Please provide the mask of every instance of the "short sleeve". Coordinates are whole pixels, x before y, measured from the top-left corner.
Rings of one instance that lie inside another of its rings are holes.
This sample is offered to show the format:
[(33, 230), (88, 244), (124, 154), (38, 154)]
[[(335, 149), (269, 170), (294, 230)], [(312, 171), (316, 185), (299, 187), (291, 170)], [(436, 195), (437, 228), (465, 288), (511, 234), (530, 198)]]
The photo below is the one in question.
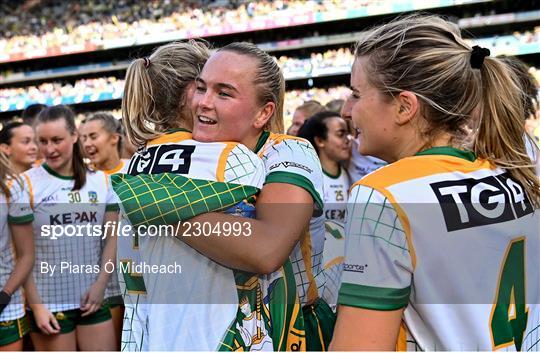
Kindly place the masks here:
[(30, 202), (30, 196), (23, 178), (17, 181), (11, 180), (9, 181), (10, 187), (10, 192), (8, 214), (8, 222), (12, 224), (23, 224), (31, 222), (34, 220), (33, 210), (32, 210)]
[(267, 175), (266, 176), (265, 184), (274, 183), (286, 183), (295, 185), (304, 189), (310, 193), (318, 207), (323, 208), (323, 176), (321, 164), (316, 152), (309, 142), (301, 139), (285, 139), (270, 147), (263, 157)]
[(230, 183), (253, 186), (261, 190), (265, 180), (264, 164), (258, 156), (243, 145), (237, 144), (230, 152), (227, 158), (224, 173), (223, 181)]
[(374, 310), (396, 310), (404, 307), (408, 304), (411, 288), (413, 267), (406, 235), (404, 231), (396, 211), (387, 198), (374, 189), (362, 185), (358, 185), (352, 188), (347, 208), (346, 237), (346, 252), (344, 268), (338, 301), (341, 305), (357, 307)]

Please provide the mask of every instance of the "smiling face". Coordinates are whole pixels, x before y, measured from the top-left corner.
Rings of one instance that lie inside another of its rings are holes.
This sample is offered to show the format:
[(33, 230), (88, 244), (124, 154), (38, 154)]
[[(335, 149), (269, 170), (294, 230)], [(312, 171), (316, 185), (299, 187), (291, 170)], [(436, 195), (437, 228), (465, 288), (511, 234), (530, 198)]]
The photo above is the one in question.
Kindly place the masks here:
[(4, 146), (3, 150), (14, 165), (23, 167), (28, 170), (36, 160), (37, 156), (37, 146), (35, 142), (35, 135), (32, 127), (26, 125), (22, 125), (11, 130), (12, 137), (11, 137), (9, 145)]
[(327, 128), (327, 136), (324, 140), (317, 138), (316, 143), (320, 154), (324, 154), (330, 160), (338, 162), (348, 160), (351, 154), (351, 146), (346, 121), (340, 117), (333, 117), (324, 120)]
[(73, 149), (78, 137), (77, 133), (70, 133), (66, 125), (66, 121), (63, 119), (57, 119), (57, 120), (40, 123), (36, 126), (36, 131), (38, 146), (45, 159), (45, 161), (50, 168), (62, 175), (71, 175), (73, 171), (72, 166)]
[(256, 88), (254, 84), (257, 71), (257, 61), (249, 56), (227, 51), (222, 51), (214, 54), (205, 65), (200, 76), (197, 80), (192, 102), (192, 110), (194, 117), (193, 135), (194, 139), (202, 142), (225, 141), (236, 141), (251, 147), (256, 140), (268, 118), (265, 110), (268, 104), (262, 106), (258, 103)]
[(103, 122), (98, 120), (92, 120), (82, 125), (80, 130), (81, 138), (85, 152), (94, 165), (98, 166), (105, 164), (108, 160), (108, 159), (118, 155), (117, 146), (119, 139), (118, 135), (109, 133), (103, 126)]
[(398, 126), (395, 123), (397, 110), (395, 101), (385, 96), (367, 80), (366, 69), (369, 68), (366, 58), (360, 57), (355, 60), (352, 70), (351, 77), (351, 95), (347, 98), (342, 111), (343, 118), (348, 119), (352, 119), (352, 121), (361, 141), (359, 145), (359, 152), (363, 155), (369, 155), (377, 157), (387, 161), (394, 161), (394, 151), (396, 147)]

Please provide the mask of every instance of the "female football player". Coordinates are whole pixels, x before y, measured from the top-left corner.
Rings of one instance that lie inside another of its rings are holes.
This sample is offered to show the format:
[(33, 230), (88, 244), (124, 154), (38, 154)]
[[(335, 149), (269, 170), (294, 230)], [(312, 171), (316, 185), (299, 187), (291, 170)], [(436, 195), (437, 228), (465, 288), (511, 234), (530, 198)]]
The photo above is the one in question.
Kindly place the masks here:
[(9, 162), (5, 156), (0, 153), (0, 205), (1, 209), (0, 226), (0, 252), (2, 260), (0, 267), (0, 351), (23, 351), (23, 336), (29, 332), (28, 320), (25, 315), (23, 295), (20, 289), (32, 271), (34, 260), (34, 248), (32, 222), (33, 218), (28, 194), (23, 187), (23, 182), (9, 167)]
[[(281, 71), (271, 56), (250, 43), (232, 43), (220, 49), (210, 57), (197, 80), (192, 107), (194, 115), (193, 135), (195, 140), (204, 142), (223, 141), (238, 141), (259, 155), (264, 163), (266, 176), (265, 184), (256, 202), (257, 219), (246, 219), (254, 230), (249, 238), (210, 237), (206, 238), (185, 237), (181, 240), (218, 262), (233, 268), (262, 274), (274, 271), (284, 264), (289, 257), (292, 263), (306, 327), (306, 350), (325, 350), (332, 334), (334, 315), (330, 308), (319, 296), (325, 281), (322, 270), (322, 255), (324, 243), (324, 225), (321, 164), (314, 149), (307, 141), (283, 134), (283, 112), (284, 80)], [(212, 224), (233, 221), (234, 217), (217, 213), (210, 213), (193, 218), (191, 222), (208, 222)]]
[(6, 125), (0, 132), (0, 151), (6, 155), (10, 161), (11, 167), (16, 174), (21, 173), (31, 168), (36, 161), (37, 155), (37, 147), (35, 141), (35, 136), (33, 128), (29, 125), (19, 122), (13, 122)]
[[(102, 304), (105, 289), (114, 266), (115, 244), (108, 235), (117, 218), (117, 205), (106, 175), (102, 171), (91, 172), (85, 165), (72, 110), (64, 105), (45, 108), (38, 116), (35, 125), (38, 144), (45, 160), (43, 164), (24, 173), (34, 217), (35, 250), (36, 266), (25, 288), (30, 309), (31, 336), (37, 350), (115, 350), (115, 338), (109, 307)], [(102, 252), (101, 239), (107, 237), (107, 244)]]
[[(540, 323), (538, 257), (534, 255), (540, 250), (539, 223), (540, 185), (525, 149), (523, 93), (510, 68), (481, 47), (470, 47), (461, 37), (458, 26), (437, 16), (414, 15), (393, 21), (364, 33), (357, 44), (351, 78), (352, 93), (343, 110), (344, 116), (352, 119), (362, 138), (360, 153), (381, 158), (390, 164), (365, 177), (353, 186), (349, 200), (346, 230), (346, 259), (339, 296), (338, 318), (331, 348), (335, 350), (389, 350), (398, 349), (443, 350), (494, 350), (507, 347), (512, 350), (537, 351), (540, 345), (535, 333)], [(473, 119), (478, 122), (478, 131), (471, 150), (464, 149), (465, 129)]]
[[(167, 237), (144, 237), (138, 230), (137, 247), (133, 247), (133, 241), (121, 239), (118, 246), (120, 259), (138, 258), (159, 266), (179, 262), (185, 270), (181, 276), (143, 274), (143, 281), (130, 278), (128, 274), (123, 274), (126, 291), (126, 316), (135, 313), (124, 328), (126, 349), (174, 350), (280, 350), (304, 348), (302, 318), (295, 289), (294, 276), (289, 262), (287, 269), (280, 268), (269, 275), (260, 276), (240, 271), (233, 271), (207, 258), (175, 238)], [(244, 146), (230, 142), (207, 143), (195, 141), (188, 130), (192, 125), (190, 105), (194, 88), (194, 83), (209, 55), (207, 47), (201, 42), (175, 43), (158, 48), (150, 57), (135, 60), (129, 67), (126, 78), (126, 90), (123, 101), (123, 113), (127, 132), (131, 140), (143, 148), (130, 160), (129, 175), (114, 175), (113, 180), (127, 219), (135, 226), (146, 224), (151, 212), (158, 211), (157, 218), (163, 217), (162, 225), (169, 216), (182, 215), (187, 211), (197, 213), (219, 210), (236, 198), (234, 190), (253, 190), (262, 188), (264, 177), (262, 161)], [(250, 215), (254, 210), (250, 203), (242, 201), (247, 198), (242, 192), (229, 213)], [(186, 192), (186, 188), (193, 188), (196, 199), (180, 199)], [(188, 235), (202, 231), (195, 228), (181, 231)], [(132, 199), (137, 199), (137, 208), (129, 209)], [(159, 214), (159, 210), (171, 210), (175, 212)], [(229, 225), (240, 224), (235, 218)], [(250, 231), (249, 224), (243, 231)], [(178, 334), (171, 335), (171, 329)]]
[[(122, 126), (119, 120), (109, 113), (103, 112), (99, 112), (93, 114), (86, 119), (80, 128), (81, 139), (86, 155), (90, 160), (94, 169), (101, 170), (107, 175), (127, 172), (128, 160), (121, 159), (124, 144), (123, 137)], [(120, 350), (122, 328), (124, 311), (121, 292), (116, 271), (111, 274), (111, 279), (107, 286), (105, 296), (106, 301), (109, 305), (117, 339), (117, 350)], [(103, 247), (107, 242), (103, 242)]]

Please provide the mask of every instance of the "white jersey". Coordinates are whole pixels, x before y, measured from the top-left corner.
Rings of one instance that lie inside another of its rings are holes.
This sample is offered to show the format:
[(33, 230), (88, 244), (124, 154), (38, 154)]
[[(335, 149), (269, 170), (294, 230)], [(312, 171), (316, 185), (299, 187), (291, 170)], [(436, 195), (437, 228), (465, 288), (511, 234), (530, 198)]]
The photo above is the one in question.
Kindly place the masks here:
[[(12, 240), (12, 236), (9, 228), (9, 224), (23, 224), (33, 221), (33, 215), (30, 206), (29, 195), (24, 185), (24, 180), (15, 181), (10, 179), (7, 183), (11, 195), (8, 197), (0, 190), (0, 259), (0, 288), (2, 288), (8, 281), (14, 269), (16, 255)], [(0, 323), (6, 321), (14, 320), (23, 317), (25, 313), (22, 292), (20, 288), (13, 293), (9, 304), (0, 315)]]
[(359, 136), (357, 139), (353, 139), (351, 145), (352, 151), (352, 155), (349, 164), (348, 170), (350, 174), (353, 183), (361, 179), (372, 172), (387, 164), (386, 162), (375, 157), (361, 155), (358, 150), (360, 141), (359, 142)]
[(526, 137), (525, 140), (525, 144), (527, 153), (532, 162), (535, 166), (537, 176), (540, 176), (540, 153), (538, 145), (534, 144), (533, 140), (535, 139)]
[(349, 189), (352, 184), (348, 172), (345, 168), (340, 167), (339, 173), (335, 176), (330, 175), (323, 170), (324, 208), (324, 215), (326, 220), (332, 220), (344, 223)]
[(119, 209), (115, 197), (106, 175), (102, 171), (87, 172), (85, 185), (79, 190), (73, 190), (74, 181), (72, 177), (61, 176), (45, 164), (28, 170), (22, 176), (26, 180), (34, 216), (35, 256), (34, 276), (38, 292), (43, 302), (51, 312), (65, 311), (80, 308), (81, 297), (95, 281), (100, 273), (101, 251), (101, 240), (104, 230), (102, 226), (106, 211)]
[(256, 151), (263, 161), (266, 173), (265, 184), (272, 183), (285, 183), (299, 186), (310, 193), (314, 201), (314, 216), (311, 218), (308, 231), (301, 235), (299, 243), (295, 247), (290, 257), (297, 284), (297, 290), (302, 306), (312, 303), (320, 296), (325, 282), (323, 271), (324, 228), (323, 201), (323, 176), (321, 164), (316, 152), (310, 143), (303, 139), (286, 135), (264, 132), (259, 141)]
[(324, 264), (324, 273), (326, 281), (322, 295), (322, 297), (329, 305), (332, 309), (336, 310), (338, 293), (343, 265), (345, 246), (343, 227), (345, 219), (349, 188), (351, 184), (350, 176), (345, 168), (341, 167), (337, 176), (330, 175), (323, 170), (324, 194), (324, 215), (326, 220), (325, 227), (325, 239), (323, 256)]
[[(133, 244), (133, 238), (118, 239), (118, 254), (120, 263), (139, 262), (150, 265), (167, 266), (181, 265), (181, 273), (169, 274), (142, 273), (143, 280), (137, 282), (145, 288), (127, 289), (128, 296), (125, 300), (126, 315), (135, 314), (128, 328), (123, 330), (123, 350), (202, 350), (211, 351), (217, 349), (237, 314), (239, 301), (233, 271), (202, 255), (184, 243), (170, 236), (138, 236), (138, 244)], [(262, 162), (244, 146), (236, 143), (202, 143), (192, 140), (190, 133), (182, 131), (165, 135), (147, 144), (146, 150), (133, 156), (129, 168), (129, 175), (170, 173), (183, 175), (190, 178), (246, 185), (262, 188), (264, 173)], [(129, 281), (133, 286), (137, 284), (133, 273), (124, 275), (123, 287)], [(216, 195), (214, 190), (206, 196)]]
[(403, 328), (399, 335), (398, 348), (412, 350), (512, 350), (539, 351), (538, 329), (540, 325), (540, 257), (540, 212), (534, 210), (521, 185), (511, 178), (505, 170), (495, 168), (485, 160), (476, 159), (474, 154), (446, 147), (431, 149), (389, 165), (366, 177), (353, 187), (349, 201), (346, 231), (346, 258), (339, 298), (339, 304), (377, 310), (396, 310), (405, 307)]
[[(109, 298), (123, 295), (120, 288), (117, 271), (116, 272), (111, 273), (109, 281), (106, 289), (104, 298)], [(121, 159), (119, 164), (115, 168), (108, 170), (103, 170), (104, 173), (109, 176), (118, 173), (127, 173), (129, 164), (129, 160), (125, 159)], [(106, 243), (105, 239), (102, 239), (102, 251), (104, 248)]]

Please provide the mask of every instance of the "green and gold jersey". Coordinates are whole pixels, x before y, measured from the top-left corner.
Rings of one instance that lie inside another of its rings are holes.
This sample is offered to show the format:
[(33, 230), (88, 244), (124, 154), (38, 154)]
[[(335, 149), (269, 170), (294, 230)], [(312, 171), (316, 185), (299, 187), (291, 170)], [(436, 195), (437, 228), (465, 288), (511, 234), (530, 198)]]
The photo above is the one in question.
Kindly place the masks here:
[[(140, 285), (144, 285), (145, 299), (143, 324), (148, 328), (140, 330), (139, 347), (151, 350), (288, 350), (304, 348), (303, 323), (298, 298), (294, 289), (294, 275), (289, 265), (270, 275), (261, 276), (228, 269), (203, 256), (173, 236), (144, 236), (139, 230), (135, 249), (132, 242), (127, 244), (132, 252), (137, 249), (140, 260), (152, 266), (180, 264), (182, 273), (177, 275), (144, 273), (136, 276)], [(180, 131), (165, 135), (149, 143), (144, 150), (132, 157), (128, 175), (113, 175), (113, 183), (122, 205), (122, 211), (131, 226), (147, 231), (149, 226), (170, 225), (205, 212), (222, 211), (243, 216), (254, 216), (254, 207), (249, 201), (262, 187), (265, 175), (261, 160), (244, 146), (236, 143), (202, 143), (192, 140), (190, 132)], [(209, 236), (222, 236), (208, 228)], [(187, 232), (198, 232), (193, 228)], [(199, 231), (205, 233), (204, 227)]]
[(522, 186), (504, 170), (476, 157), (472, 153), (439, 146), (381, 168), (364, 178), (353, 187), (349, 198), (346, 231), (346, 256), (338, 304), (374, 310), (396, 310), (405, 307), (403, 328), (399, 337), (398, 348), (412, 350), (510, 350), (537, 351), (540, 347), (538, 333), (540, 326), (540, 279), (539, 272), (540, 234), (540, 214), (532, 206)]
[[(24, 179), (18, 180), (8, 180), (7, 185), (10, 192), (9, 198), (0, 190), (0, 259), (0, 289), (4, 286), (9, 279), (15, 267), (16, 256), (11, 233), (9, 228), (9, 224), (24, 224), (33, 221), (33, 214), (30, 205), (30, 197)], [(24, 316), (24, 309), (22, 291), (19, 289), (13, 293), (10, 303), (3, 311), (0, 315), (0, 323), (7, 321), (15, 320)]]
[(34, 218), (35, 255), (34, 276), (37, 290), (43, 302), (51, 312), (65, 311), (80, 308), (81, 297), (97, 279), (101, 270), (101, 241), (105, 228), (103, 228), (105, 212), (118, 210), (118, 206), (107, 176), (101, 171), (87, 171), (85, 184), (78, 190), (73, 190), (74, 182), (73, 177), (59, 175), (45, 163), (22, 174), (29, 192)]
[(319, 159), (314, 149), (309, 142), (303, 139), (287, 135), (264, 132), (259, 141), (256, 151), (263, 161), (266, 174), (265, 184), (272, 183), (285, 183), (298, 186), (309, 192), (313, 199), (313, 206), (314, 212), (307, 230), (301, 237), (299, 242), (294, 249), (290, 258), (296, 278), (297, 289), (302, 306), (315, 301), (321, 294), (325, 281), (323, 270), (323, 251), (325, 238), (323, 206), (323, 174)]

